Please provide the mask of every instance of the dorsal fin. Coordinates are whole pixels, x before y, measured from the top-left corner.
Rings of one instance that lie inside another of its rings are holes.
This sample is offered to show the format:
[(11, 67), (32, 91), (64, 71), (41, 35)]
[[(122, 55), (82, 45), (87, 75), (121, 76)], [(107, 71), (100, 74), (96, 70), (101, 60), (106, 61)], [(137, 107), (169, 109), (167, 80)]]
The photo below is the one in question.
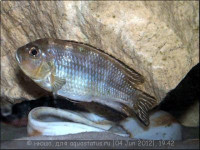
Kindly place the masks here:
[(140, 74), (134, 70), (133, 69), (129, 69), (125, 64), (121, 64), (121, 61), (120, 63), (117, 59), (116, 61), (119, 62), (117, 64), (121, 69), (124, 73), (129, 81), (134, 84), (140, 84), (144, 83), (144, 77)]

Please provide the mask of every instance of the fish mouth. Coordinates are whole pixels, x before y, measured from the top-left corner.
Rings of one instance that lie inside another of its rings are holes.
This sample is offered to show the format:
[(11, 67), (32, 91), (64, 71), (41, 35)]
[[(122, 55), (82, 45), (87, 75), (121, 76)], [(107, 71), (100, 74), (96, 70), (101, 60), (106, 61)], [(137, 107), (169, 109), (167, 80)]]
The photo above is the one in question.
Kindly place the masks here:
[(22, 57), (18, 54), (18, 50), (15, 56), (16, 60), (17, 60), (18, 64), (20, 64), (22, 60)]

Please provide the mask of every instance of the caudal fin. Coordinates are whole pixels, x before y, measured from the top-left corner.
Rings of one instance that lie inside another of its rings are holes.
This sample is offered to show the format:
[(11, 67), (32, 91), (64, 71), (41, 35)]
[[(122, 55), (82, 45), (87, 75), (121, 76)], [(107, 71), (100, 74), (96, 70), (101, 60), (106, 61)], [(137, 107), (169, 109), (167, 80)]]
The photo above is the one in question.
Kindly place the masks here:
[(143, 92), (140, 92), (138, 96), (138, 100), (137, 101), (134, 105), (134, 111), (139, 119), (140, 120), (147, 126), (149, 125), (149, 118), (148, 111), (152, 109), (157, 103), (156, 99), (153, 97)]

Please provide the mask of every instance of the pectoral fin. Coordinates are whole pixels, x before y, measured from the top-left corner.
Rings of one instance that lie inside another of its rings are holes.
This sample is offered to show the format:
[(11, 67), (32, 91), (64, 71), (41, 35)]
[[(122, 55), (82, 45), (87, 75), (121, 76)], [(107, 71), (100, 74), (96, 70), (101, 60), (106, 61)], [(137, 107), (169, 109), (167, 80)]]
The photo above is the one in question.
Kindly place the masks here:
[(65, 86), (66, 80), (65, 79), (57, 77), (57, 76), (52, 75), (51, 80), (52, 87), (54, 92), (55, 92), (61, 89), (64, 84)]

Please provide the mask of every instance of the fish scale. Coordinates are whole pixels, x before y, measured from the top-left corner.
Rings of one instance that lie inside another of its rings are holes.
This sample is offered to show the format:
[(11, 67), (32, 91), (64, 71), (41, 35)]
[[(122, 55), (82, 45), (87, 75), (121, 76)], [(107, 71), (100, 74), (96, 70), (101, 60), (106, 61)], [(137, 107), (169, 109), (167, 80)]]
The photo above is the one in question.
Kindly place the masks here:
[[(73, 74), (70, 75), (74, 77), (66, 86), (62, 88), (71, 93), (76, 93), (83, 94), (87, 93), (84, 91), (91, 91), (88, 93), (92, 93), (92, 91), (96, 91), (92, 94), (95, 96), (105, 95), (109, 93), (110, 95), (107, 97), (124, 98), (126, 101), (128, 97), (126, 88), (125, 90), (119, 88), (123, 80), (122, 81), (120, 80), (124, 78), (118, 78), (122, 76), (116, 76), (121, 72), (110, 63), (108, 62), (107, 61), (105, 65), (100, 64), (104, 64), (102, 58), (97, 55), (93, 58), (94, 53), (89, 53), (87, 61), (89, 61), (90, 62), (86, 64), (92, 64), (90, 65), (85, 65), (85, 63), (81, 63), (83, 59), (84, 58), (79, 56), (79, 59), (76, 55), (71, 55), (72, 54), (70, 53), (64, 53), (63, 55), (59, 53), (56, 64), (57, 68), (57, 74), (62, 78), (67, 78), (68, 74), (71, 70)], [(101, 67), (98, 70), (98, 66), (103, 66), (107, 66), (108, 70), (105, 70), (105, 67)], [(88, 72), (84, 72), (82, 68), (84, 68), (89, 71)], [(68, 58), (71, 56), (72, 59), (69, 61), (68, 59), (64, 59), (64, 58)], [(89, 81), (90, 84), (84, 84), (85, 81)], [(107, 73), (107, 78), (103, 78), (105, 73), (106, 75)], [(101, 83), (106, 82), (106, 85)], [(72, 66), (71, 68), (69, 67), (67, 68), (67, 66)], [(112, 75), (112, 78), (108, 77)], [(122, 94), (120, 96), (120, 93), (124, 93)], [(61, 62), (58, 60), (62, 60)], [(66, 71), (66, 70), (70, 70), (70, 71)]]
[[(60, 61), (57, 62), (58, 66), (59, 65), (58, 69), (57, 69), (59, 76), (66, 79), (68, 71), (65, 70), (70, 70), (74, 68), (72, 76), (74, 76), (74, 81), (73, 79), (70, 83), (71, 85), (68, 84), (69, 87), (65, 87), (70, 93), (70, 89), (76, 93), (77, 91), (81, 94), (83, 93), (79, 92), (83, 89), (91, 89), (91, 91), (95, 91), (94, 95), (97, 96), (101, 94), (106, 95), (105, 91), (106, 92), (110, 91), (111, 97), (115, 96), (117, 98), (124, 98), (126, 101), (128, 96), (125, 94), (121, 94), (123, 95), (119, 96), (119, 93), (124, 93), (128, 91), (126, 90), (122, 91), (118, 88), (121, 83), (120, 78), (116, 76), (116, 71), (118, 75), (118, 70), (111, 63), (107, 62), (106, 65), (109, 69), (110, 68), (107, 72), (103, 67), (97, 67), (100, 66), (104, 66), (99, 64), (105, 64), (101, 61), (103, 61), (103, 59), (97, 55), (94, 55), (94, 53), (89, 53), (88, 60), (89, 60), (89, 64), (94, 64), (88, 66), (84, 65), (80, 65), (80, 62), (82, 62), (82, 58), (80, 56), (78, 60), (78, 58), (70, 53), (64, 53), (63, 55), (59, 53), (57, 60), (63, 60), (61, 64)], [(89, 85), (93, 84), (92, 88), (90, 87), (83, 87), (79, 82), (81, 80), (82, 84), (86, 79), (85, 77), (87, 73), (86, 72), (82, 72), (81, 68), (85, 68), (88, 67), (89, 72), (88, 72), (90, 79), (87, 80), (92, 84), (87, 84)], [(110, 76), (111, 74), (112, 78), (107, 77), (107, 79), (102, 79), (101, 76), (103, 76), (106, 71)], [(101, 83), (106, 81), (107, 80), (107, 84), (103, 85), (107, 87), (102, 87)], [(65, 59), (67, 56), (68, 58), (71, 56), (70, 62)], [(65, 67), (67, 63), (68, 65), (73, 67), (72, 68), (68, 68)], [(76, 77), (80, 77), (83, 79), (76, 79), (78, 78)], [(95, 56), (93, 58), (92, 54), (93, 55)], [(78, 83), (75, 81), (79, 81)], [(66, 68), (67, 69), (63, 69), (63, 68)], [(61, 57), (64, 56), (63, 58)], [(62, 67), (59, 66), (64, 66)], [(74, 87), (72, 86), (75, 85)], [(117, 88), (112, 88), (115, 87)], [(102, 90), (105, 89), (107, 90)]]

